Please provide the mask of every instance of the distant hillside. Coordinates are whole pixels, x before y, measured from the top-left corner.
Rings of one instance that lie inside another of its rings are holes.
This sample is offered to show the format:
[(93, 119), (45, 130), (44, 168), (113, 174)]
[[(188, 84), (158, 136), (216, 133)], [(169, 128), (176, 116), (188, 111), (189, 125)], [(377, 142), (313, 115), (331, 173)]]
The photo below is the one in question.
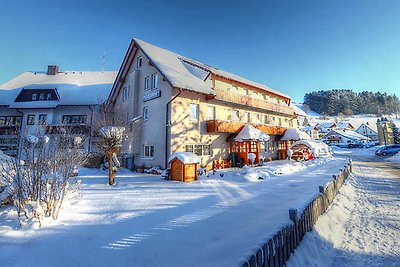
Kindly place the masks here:
[(370, 114), (374, 114), (379, 116), (383, 114), (393, 114), (400, 111), (400, 99), (395, 95), (388, 95), (385, 93), (364, 91), (360, 93), (356, 93), (351, 90), (345, 89), (332, 89), (334, 90), (318, 91), (314, 91), (305, 95), (304, 100), (304, 104), (308, 106), (312, 110), (318, 113), (326, 115), (335, 116), (341, 114), (347, 115)]

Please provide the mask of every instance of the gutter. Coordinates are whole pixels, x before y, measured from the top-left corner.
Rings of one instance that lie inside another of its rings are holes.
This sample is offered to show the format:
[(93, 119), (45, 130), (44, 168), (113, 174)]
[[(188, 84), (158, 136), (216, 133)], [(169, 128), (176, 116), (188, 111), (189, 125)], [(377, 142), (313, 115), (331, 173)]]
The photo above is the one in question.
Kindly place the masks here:
[(166, 119), (165, 139), (165, 169), (167, 169), (168, 165), (168, 134), (170, 129), (171, 123), (169, 120), (169, 105), (182, 93), (182, 89), (178, 88), (179, 92), (170, 100), (167, 102), (166, 107)]

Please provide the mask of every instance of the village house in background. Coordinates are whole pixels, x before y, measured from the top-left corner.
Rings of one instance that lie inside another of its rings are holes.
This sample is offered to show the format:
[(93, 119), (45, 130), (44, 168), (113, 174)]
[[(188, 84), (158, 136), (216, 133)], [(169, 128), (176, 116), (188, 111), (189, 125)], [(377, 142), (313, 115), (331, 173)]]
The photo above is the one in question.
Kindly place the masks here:
[(369, 141), (377, 142), (378, 140), (378, 135), (377, 131), (372, 128), (367, 121), (366, 123), (362, 123), (357, 129), (356, 132), (363, 135), (369, 139)]
[[(168, 167), (168, 157), (172, 152), (192, 152), (200, 157), (200, 166), (211, 168), (215, 160), (229, 160), (241, 153), (253, 152), (260, 158), (265, 155), (271, 158), (278, 158), (278, 141), (288, 127), (297, 127), (297, 120), (289, 96), (266, 86), (177, 54), (134, 38), (130, 44), (107, 102), (107, 110), (111, 112), (117, 108), (126, 112), (129, 118), (125, 125), (127, 138), (122, 148), (123, 161), (129, 169), (134, 165), (147, 168), (154, 166)], [(267, 143), (254, 141), (238, 143), (232, 141), (246, 124), (250, 124), (271, 137)]]
[[(19, 140), (24, 131), (34, 133), (40, 125), (49, 136), (55, 136), (64, 126), (68, 128), (70, 132), (83, 137), (85, 141), (81, 148), (91, 152), (93, 146), (91, 142), (92, 133), (91, 129), (93, 117), (100, 104), (106, 100), (116, 76), (117, 72), (104, 72), (60, 71), (57, 65), (49, 65), (47, 71), (41, 72), (28, 71), (16, 77), (0, 86), (0, 149), (8, 155), (17, 156)], [(65, 140), (66, 145), (72, 140)]]

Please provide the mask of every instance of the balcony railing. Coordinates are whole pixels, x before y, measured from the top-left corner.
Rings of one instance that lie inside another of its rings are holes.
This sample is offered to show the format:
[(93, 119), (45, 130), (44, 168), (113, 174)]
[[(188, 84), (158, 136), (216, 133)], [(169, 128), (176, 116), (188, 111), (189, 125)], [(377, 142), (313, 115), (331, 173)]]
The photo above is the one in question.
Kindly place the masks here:
[[(236, 122), (217, 120), (209, 120), (207, 121), (206, 122), (207, 128), (207, 132), (231, 133), (237, 133), (242, 129), (245, 124), (244, 122)], [(286, 128), (284, 127), (268, 125), (260, 124), (252, 124), (254, 127), (258, 129), (267, 134), (276, 135), (281, 135), (285, 132)]]
[(260, 109), (267, 111), (271, 113), (281, 114), (293, 116), (294, 112), (293, 108), (275, 103), (269, 102), (269, 101), (252, 97), (235, 93), (221, 89), (214, 89), (216, 94), (215, 96), (211, 95), (207, 96), (207, 100), (212, 101), (222, 102), (229, 103), (243, 107), (251, 108)]

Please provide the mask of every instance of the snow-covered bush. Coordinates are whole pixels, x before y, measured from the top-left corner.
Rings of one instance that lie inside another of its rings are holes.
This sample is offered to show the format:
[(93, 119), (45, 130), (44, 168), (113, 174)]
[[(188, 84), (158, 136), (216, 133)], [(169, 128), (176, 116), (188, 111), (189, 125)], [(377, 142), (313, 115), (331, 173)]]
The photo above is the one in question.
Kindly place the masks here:
[[(2, 198), (6, 197), (11, 200), (17, 209), (19, 222), (22, 223), (23, 218), (22, 213), (26, 219), (33, 218), (39, 219), (39, 224), (44, 217), (51, 217), (56, 220), (62, 204), (69, 187), (69, 180), (83, 160), (85, 155), (81, 147), (84, 140), (67, 129), (65, 129), (51, 138), (43, 134), (44, 131), (38, 131), (36, 135), (30, 133), (21, 138), (21, 156), (24, 160), (13, 159), (6, 161), (0, 155), (1, 169), (0, 179), (3, 185), (5, 180), (8, 184), (2, 191)], [(4, 162), (9, 162), (5, 165)], [(5, 168), (3, 166), (9, 166)]]
[(16, 171), (15, 159), (11, 157), (6, 155), (0, 150), (0, 206), (9, 202), (12, 195), (15, 190), (14, 185), (13, 187), (14, 178)]

